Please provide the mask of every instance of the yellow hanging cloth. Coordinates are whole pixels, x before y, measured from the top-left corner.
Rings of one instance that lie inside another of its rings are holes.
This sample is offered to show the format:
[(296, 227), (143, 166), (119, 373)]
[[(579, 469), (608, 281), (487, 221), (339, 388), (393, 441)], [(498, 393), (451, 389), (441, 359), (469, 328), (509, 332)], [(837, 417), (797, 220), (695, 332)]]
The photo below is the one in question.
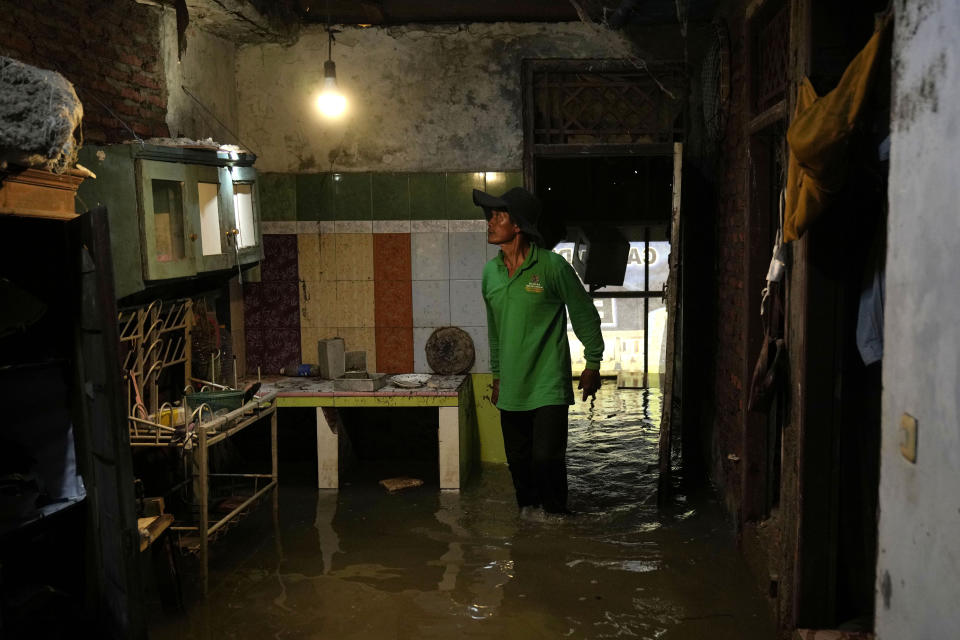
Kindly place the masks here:
[(795, 115), (787, 133), (789, 155), (784, 222), (784, 242), (796, 241), (821, 214), (833, 197), (843, 186), (846, 179), (850, 138), (870, 91), (886, 40), (891, 20), (887, 18), (862, 50), (848, 66), (837, 86), (823, 97), (818, 97), (808, 78), (804, 78), (798, 90)]

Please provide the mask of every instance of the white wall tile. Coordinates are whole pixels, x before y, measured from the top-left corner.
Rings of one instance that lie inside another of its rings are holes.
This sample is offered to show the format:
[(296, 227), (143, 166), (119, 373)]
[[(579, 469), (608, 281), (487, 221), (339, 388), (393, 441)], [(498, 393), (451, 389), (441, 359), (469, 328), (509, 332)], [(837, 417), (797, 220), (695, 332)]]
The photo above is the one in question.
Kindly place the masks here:
[(374, 220), (372, 222), (373, 233), (410, 233), (411, 225), (409, 220)]
[(369, 220), (338, 220), (334, 222), (334, 226), (336, 233), (373, 233), (373, 221)]
[(449, 259), (450, 263), (449, 278), (454, 279), (475, 279), (481, 276), (486, 257), (486, 234), (475, 232), (455, 232), (449, 234)]
[(449, 260), (449, 241), (447, 232), (437, 232), (435, 233), (411, 233), (411, 271), (413, 280), (446, 280), (450, 277)]
[(472, 219), (468, 220), (450, 220), (448, 225), (450, 233), (457, 232), (478, 232), (486, 234), (487, 226), (487, 221), (480, 219)]
[(491, 244), (486, 244), (486, 252), (487, 260), (493, 259), (497, 256), (500, 250), (499, 245)]
[(462, 328), (469, 326), (486, 326), (486, 310), (481, 291), (481, 280), (477, 279), (469, 280), (450, 280), (450, 304), (451, 324)]
[(410, 220), (411, 229), (411, 233), (429, 233), (448, 232), (449, 225), (447, 220)]
[(263, 221), (261, 224), (261, 234), (297, 234), (297, 221)]
[(475, 355), (475, 361), (473, 366), (470, 371), (474, 373), (490, 373), (490, 368), (488, 330), (487, 327), (468, 327), (460, 327), (470, 335), (474, 345)]
[(297, 234), (313, 234), (320, 233), (320, 225), (319, 221), (297, 221)]
[(441, 327), (450, 325), (450, 313), (449, 280), (425, 280), (419, 281), (413, 280), (412, 288), (413, 323), (415, 327)]
[(414, 353), (414, 373), (433, 373), (427, 362), (425, 349), (426, 343), (435, 328), (414, 328), (413, 332), (414, 336), (414, 343), (413, 347)]

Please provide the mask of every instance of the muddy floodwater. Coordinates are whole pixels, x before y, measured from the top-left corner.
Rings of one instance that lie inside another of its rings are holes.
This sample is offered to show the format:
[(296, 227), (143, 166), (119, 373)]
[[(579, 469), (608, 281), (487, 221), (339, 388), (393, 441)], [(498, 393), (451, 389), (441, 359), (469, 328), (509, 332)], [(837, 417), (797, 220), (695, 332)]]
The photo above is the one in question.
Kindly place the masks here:
[(536, 513), (520, 518), (506, 465), (486, 465), (463, 492), (441, 491), (429, 484), (390, 495), (374, 483), (358, 483), (335, 491), (311, 489), (308, 482), (280, 485), (278, 518), (274, 520), (269, 500), (213, 547), (210, 596), (205, 600), (196, 595), (196, 569), (186, 562), (183, 570), (187, 611), (180, 614), (151, 613), (153, 638), (454, 639), (660, 638), (674, 640), (757, 640), (776, 637), (766, 606), (737, 553), (731, 526), (708, 491), (685, 493), (678, 488), (667, 507), (656, 507), (659, 390), (619, 390), (606, 381), (594, 403), (578, 403), (571, 410), (568, 456), (572, 518), (555, 520)]

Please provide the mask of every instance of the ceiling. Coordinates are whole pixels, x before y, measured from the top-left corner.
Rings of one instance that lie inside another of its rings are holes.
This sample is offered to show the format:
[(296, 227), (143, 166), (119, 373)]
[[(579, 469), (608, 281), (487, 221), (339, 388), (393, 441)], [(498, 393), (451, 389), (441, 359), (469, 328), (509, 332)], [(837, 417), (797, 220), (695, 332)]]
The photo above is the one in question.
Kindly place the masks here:
[(709, 21), (716, 0), (135, 0), (140, 3), (176, 7), (186, 8), (189, 22), (203, 29), (238, 42), (293, 41), (301, 25), (312, 24), (356, 25), (389, 26), (409, 24), (427, 24), (493, 22), (563, 22), (583, 20), (596, 22), (615, 29), (631, 26), (653, 27), (678, 24), (678, 7), (689, 23)]
[(440, 23), (516, 21), (552, 22), (557, 21), (576, 21), (585, 17), (598, 22), (606, 21), (614, 26), (621, 26), (626, 23), (651, 25), (677, 23), (677, 6), (686, 7), (690, 20), (707, 19), (714, 3), (707, 0), (283, 0), (293, 3), (292, 7), (304, 22), (325, 23), (328, 19), (334, 24), (397, 25), (411, 23)]

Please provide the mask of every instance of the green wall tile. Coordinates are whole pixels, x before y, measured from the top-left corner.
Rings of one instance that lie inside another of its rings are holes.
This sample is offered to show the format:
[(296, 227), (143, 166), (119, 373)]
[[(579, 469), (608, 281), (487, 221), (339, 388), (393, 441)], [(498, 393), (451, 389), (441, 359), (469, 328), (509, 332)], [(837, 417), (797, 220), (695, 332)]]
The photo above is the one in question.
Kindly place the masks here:
[(472, 198), (473, 189), (485, 190), (485, 174), (481, 172), (459, 172), (457, 173), (447, 173), (445, 183), (445, 206), (446, 214), (449, 219), (474, 219), (483, 217), (482, 209), (474, 205)]
[(405, 173), (373, 173), (372, 178), (372, 218), (376, 220), (410, 220), (410, 212), (409, 176)]
[(494, 195), (499, 195), (515, 187), (523, 187), (523, 175), (521, 171), (513, 171), (511, 172), (488, 172), (485, 174), (486, 178), (486, 191)]
[(410, 203), (410, 218), (416, 220), (443, 219), (447, 218), (444, 205), (445, 189), (445, 177), (443, 173), (411, 173), (409, 177)]
[(335, 219), (340, 220), (370, 220), (372, 215), (371, 202), (371, 173), (338, 173), (333, 175), (333, 183), (335, 190)]
[(517, 171), (513, 172), (505, 172), (505, 184), (504, 191), (514, 187), (523, 187), (523, 175), (521, 171)]
[(334, 192), (332, 185), (332, 174), (326, 174), (312, 173), (310, 174), (297, 174), (296, 179), (296, 192), (297, 220), (303, 221), (326, 220), (335, 220), (333, 196)]
[(271, 173), (263, 173), (258, 175), (257, 183), (259, 192), (261, 219), (265, 221), (291, 221), (297, 219), (296, 192), (296, 178), (295, 174)]

